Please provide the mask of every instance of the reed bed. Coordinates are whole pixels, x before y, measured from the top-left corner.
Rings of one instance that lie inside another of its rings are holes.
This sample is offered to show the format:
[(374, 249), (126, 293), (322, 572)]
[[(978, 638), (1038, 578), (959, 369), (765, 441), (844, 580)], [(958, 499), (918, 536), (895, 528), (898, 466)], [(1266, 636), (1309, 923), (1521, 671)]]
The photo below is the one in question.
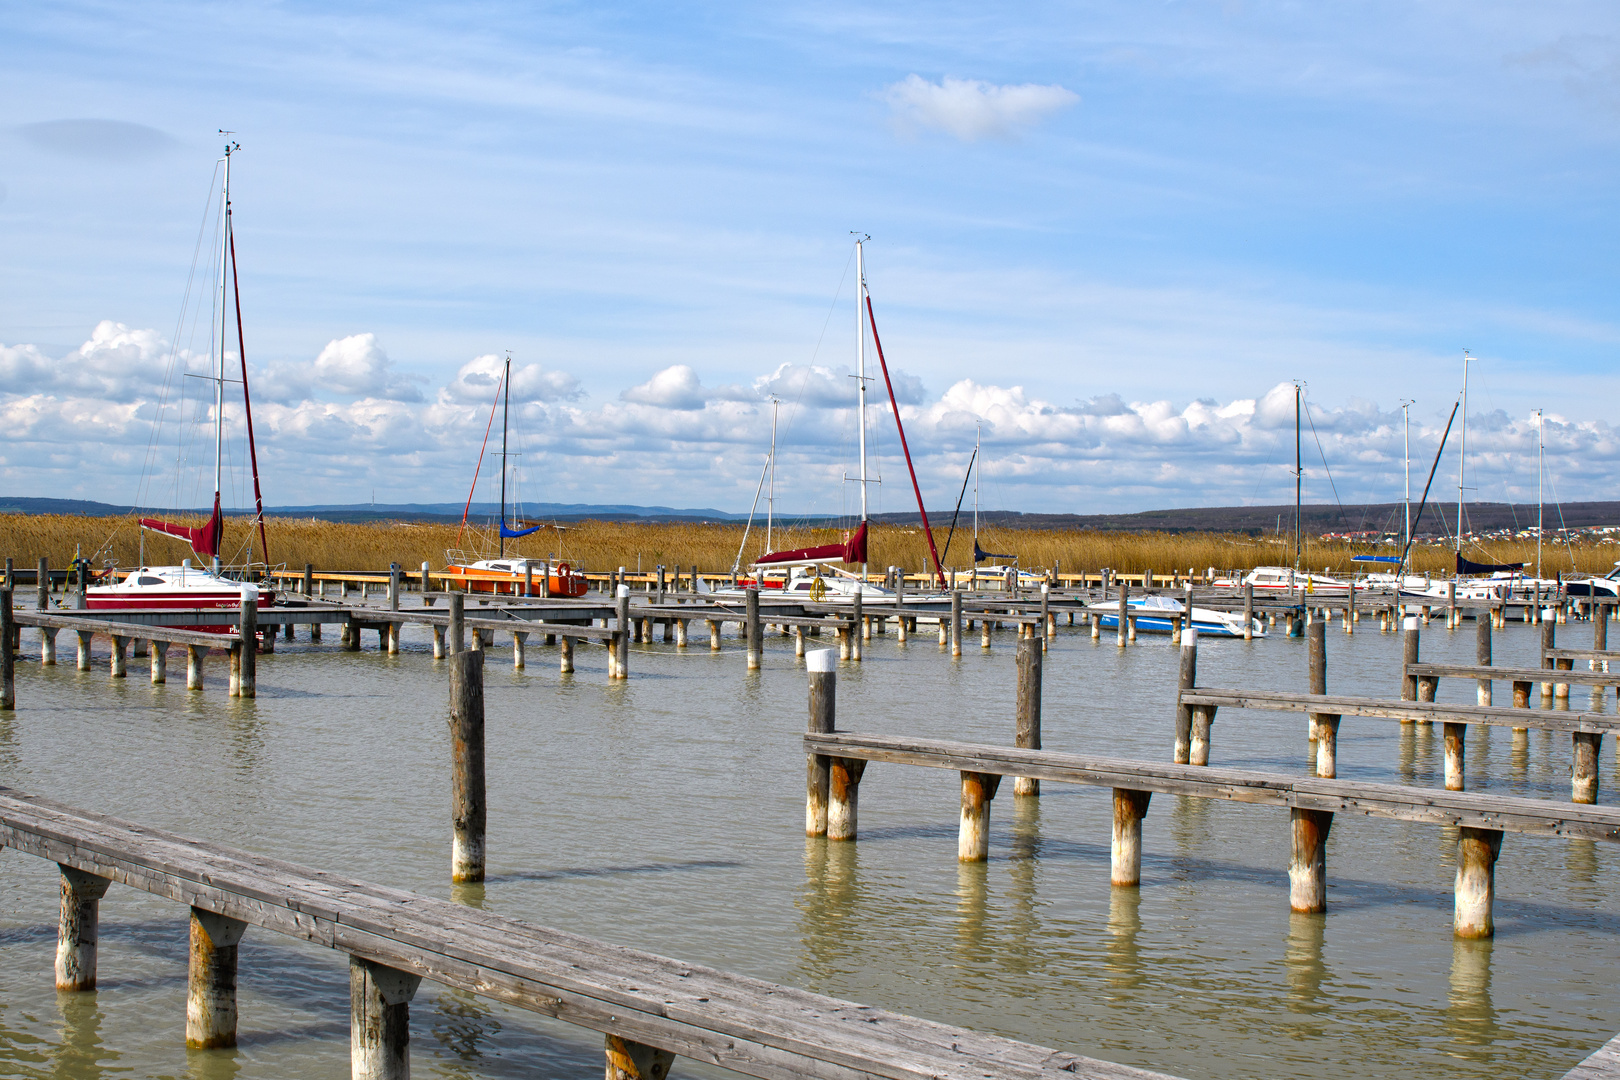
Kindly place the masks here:
[[(1065, 572), (1094, 571), (1104, 567), (1127, 573), (1250, 569), (1255, 566), (1293, 564), (1292, 542), (1232, 534), (1086, 531), (986, 528), (978, 539), (985, 551), (1015, 555), (1024, 568), (1058, 567)], [(731, 570), (745, 530), (738, 524), (664, 524), (588, 521), (542, 531), (509, 544), (506, 554), (565, 561), (590, 571), (698, 566), (709, 573)], [(324, 571), (379, 570), (396, 561), (408, 569), (444, 566), (450, 548), (493, 556), (496, 547), (490, 535), (449, 525), (400, 522), (353, 524), (307, 519), (272, 519), (266, 524), (272, 565), (301, 569), (307, 562)], [(20, 569), (34, 566), (43, 554), (56, 567), (66, 566), (78, 553), (98, 566), (133, 566), (142, 563), (142, 538), (133, 518), (0, 514), (0, 557), (12, 557)], [(872, 529), (868, 555), (873, 569), (896, 564), (920, 572), (930, 561), (921, 528), (878, 525)], [(1620, 556), (1620, 546), (1610, 543), (1547, 544), (1543, 545), (1543, 573), (1607, 572)], [(1369, 548), (1314, 541), (1307, 546), (1305, 563), (1311, 570), (1344, 573), (1352, 568), (1350, 557)], [(1478, 562), (1535, 563), (1535, 541), (1505, 541), (1467, 547), (1464, 554)], [(263, 562), (249, 521), (228, 518), (225, 528), (224, 561), (238, 565), (248, 561), (248, 541), (253, 540), (252, 562)], [(776, 528), (771, 547), (782, 550), (845, 540), (840, 529)], [(191, 553), (183, 542), (147, 532), (143, 560), (151, 564), (174, 564)], [(947, 567), (959, 569), (971, 567), (972, 535), (958, 530), (946, 555), (944, 532), (935, 535)], [(1415, 547), (1414, 570), (1448, 574), (1454, 562), (1449, 548)], [(756, 527), (748, 538), (741, 565), (766, 550), (763, 530)]]

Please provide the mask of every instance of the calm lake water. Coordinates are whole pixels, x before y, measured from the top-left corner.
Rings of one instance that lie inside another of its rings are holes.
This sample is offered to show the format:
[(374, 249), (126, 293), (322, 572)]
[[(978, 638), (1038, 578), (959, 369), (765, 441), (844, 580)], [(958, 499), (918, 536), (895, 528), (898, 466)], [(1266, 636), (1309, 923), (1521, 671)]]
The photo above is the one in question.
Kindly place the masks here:
[[(1497, 938), (1461, 944), (1451, 937), (1454, 832), (1433, 827), (1341, 818), (1328, 841), (1329, 914), (1288, 913), (1288, 815), (1277, 809), (1156, 796), (1145, 823), (1141, 890), (1109, 889), (1110, 794), (1049, 784), (1040, 799), (996, 798), (988, 865), (957, 865), (957, 776), (945, 771), (872, 764), (862, 785), (859, 843), (808, 841), (802, 836), (806, 680), (789, 638), (767, 636), (765, 670), (749, 675), (730, 626), (725, 651), (634, 645), (629, 682), (608, 685), (604, 649), (579, 646), (575, 675), (558, 675), (555, 650), (531, 646), (528, 671), (513, 672), (505, 645), (495, 647), (487, 674), (490, 881), (480, 887), (451, 889), (446, 678), (424, 628), (407, 629), (401, 655), (354, 654), (300, 640), (259, 659), (257, 700), (229, 700), (222, 656), (210, 659), (206, 691), (150, 686), (140, 660), (115, 684), (100, 654), (91, 673), (29, 662), (19, 664), (19, 710), (0, 716), (0, 784), (81, 807), (601, 938), (897, 1010), (1191, 1078), (1557, 1077), (1619, 1029), (1620, 852), (1601, 844), (1507, 835), (1497, 873)], [(52, 981), (57, 894), (55, 865), (9, 850), (0, 852), (0, 1075), (22, 1077), (347, 1077), (348, 972), (344, 955), (251, 929), (241, 948), (239, 1049), (185, 1051), (186, 909), (117, 885), (103, 900), (99, 992), (57, 996)], [(839, 728), (1012, 742), (1013, 633), (986, 652), (972, 636), (954, 663), (927, 634), (905, 646), (884, 635), (839, 673)], [(1145, 638), (1126, 650), (1065, 626), (1045, 659), (1044, 737), (1047, 748), (1169, 759), (1177, 655), (1165, 638)], [(427, 1077), (596, 1077), (602, 1072), (601, 1036), (425, 983), (412, 1006), (413, 1070)], [(1467, 751), (1469, 788), (1568, 800), (1569, 737), (1535, 733), (1516, 751), (1506, 730), (1472, 730)], [(1440, 787), (1440, 730), (1346, 717), (1340, 735), (1340, 777)], [(1223, 710), (1214, 728), (1213, 764), (1302, 773), (1307, 749), (1303, 716)], [(1263, 642), (1201, 642), (1200, 681), (1206, 685), (1305, 690), (1306, 644), (1277, 635)], [(1328, 633), (1330, 691), (1397, 696), (1399, 641), (1365, 620), (1356, 634)], [(1424, 634), (1425, 659), (1473, 662), (1474, 626), (1449, 634), (1438, 619)], [(1515, 624), (1497, 635), (1496, 663), (1534, 667), (1540, 629)], [(1620, 772), (1604, 745), (1601, 802), (1613, 803)], [(1441, 682), (1441, 700), (1473, 701), (1472, 683)], [(1589, 626), (1569, 624), (1560, 643), (1586, 644)], [(676, 1075), (730, 1075), (680, 1060)]]

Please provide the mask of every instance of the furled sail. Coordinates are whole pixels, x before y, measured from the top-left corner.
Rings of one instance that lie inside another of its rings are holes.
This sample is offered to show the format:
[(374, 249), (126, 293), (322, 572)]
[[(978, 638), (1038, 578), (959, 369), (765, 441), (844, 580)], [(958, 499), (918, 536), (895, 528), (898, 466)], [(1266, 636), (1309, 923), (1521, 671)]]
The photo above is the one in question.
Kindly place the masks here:
[(521, 529), (508, 526), (503, 516), (500, 525), (499, 535), (504, 538), (516, 538), (529, 535), (543, 528), (543, 523)]
[(986, 559), (993, 558), (1009, 559), (1017, 557), (1015, 555), (994, 553), (984, 551), (979, 545), (977, 539), (974, 540), (974, 560), (975, 564), (982, 562)]
[(767, 553), (755, 561), (755, 565), (827, 562), (840, 561), (851, 564), (867, 562), (867, 524), (863, 521), (856, 532), (847, 542), (800, 549)]
[(140, 527), (184, 540), (190, 544), (194, 552), (202, 558), (211, 558), (219, 554), (223, 526), (219, 497), (217, 493), (211, 517), (201, 528), (195, 528), (153, 519), (140, 519)]

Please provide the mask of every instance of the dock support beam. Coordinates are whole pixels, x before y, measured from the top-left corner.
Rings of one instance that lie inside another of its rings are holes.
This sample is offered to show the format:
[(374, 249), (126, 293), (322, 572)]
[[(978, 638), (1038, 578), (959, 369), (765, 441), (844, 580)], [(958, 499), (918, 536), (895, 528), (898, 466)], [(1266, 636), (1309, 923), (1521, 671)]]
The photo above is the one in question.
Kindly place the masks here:
[(351, 992), (351, 1075), (354, 1080), (409, 1080), (409, 1003), (421, 981), (421, 977), (350, 955)]
[(237, 1042), (237, 973), (238, 945), (247, 926), (245, 922), (193, 907), (191, 911), (186, 1024), (186, 1045), (188, 1049), (208, 1049), (234, 1047)]
[(55, 962), (55, 983), (57, 991), (86, 991), (96, 989), (99, 902), (111, 884), (111, 880), (62, 865), (60, 869), (60, 910), (58, 939)]
[(1142, 820), (1147, 812), (1152, 792), (1115, 788), (1113, 792), (1113, 826), (1111, 856), (1111, 886), (1134, 887), (1140, 885)]
[(574, 637), (562, 636), (559, 640), (560, 668), (560, 674), (570, 674), (574, 672)]
[(674, 1052), (627, 1040), (610, 1033), (605, 1036), (605, 1046), (607, 1061), (605, 1080), (666, 1080), (676, 1056)]
[[(1178, 692), (1178, 703), (1175, 708), (1173, 760), (1177, 764), (1189, 764), (1191, 760), (1191, 748), (1193, 721), (1193, 707), (1180, 704)], [(1183, 632), (1179, 660), (1178, 691), (1189, 691), (1195, 688), (1197, 674), (1197, 629), (1190, 626)]]
[(187, 690), (202, 690), (204, 685), (204, 658), (206, 650), (203, 646), (187, 644)]
[(1216, 706), (1206, 705), (1195, 705), (1192, 709), (1192, 728), (1188, 763), (1195, 766), (1207, 766), (1209, 761), (1211, 730), (1217, 710)]
[[(1341, 717), (1336, 714), (1310, 714), (1311, 736), (1316, 743), (1315, 770), (1317, 776), (1323, 778), (1336, 778), (1336, 741)], [(1327, 670), (1326, 649), (1326, 622), (1313, 623), (1308, 629), (1310, 654), (1309, 661), (1310, 693), (1325, 695)]]
[(959, 836), (959, 862), (981, 862), (987, 860), (991, 804), (1001, 781), (1001, 775), (963, 771), (961, 775), (961, 806)]
[[(835, 730), (836, 706), (836, 658), (832, 649), (814, 650), (806, 656), (809, 685), (809, 710), (807, 730), (812, 733), (829, 733)], [(806, 836), (813, 837), (828, 835), (829, 826), (829, 795), (831, 759), (824, 755), (807, 755)]]
[(166, 683), (167, 654), (170, 646), (169, 642), (161, 640), (152, 640), (150, 650), (150, 679), (153, 685), (161, 685)]
[(1294, 912), (1314, 913), (1326, 911), (1326, 886), (1325, 847), (1333, 819), (1333, 812), (1296, 808), (1291, 808), (1290, 910)]
[(1498, 830), (1460, 827), (1456, 863), (1454, 914), (1454, 932), (1456, 937), (1474, 939), (1494, 937), (1494, 867), (1500, 852), (1503, 834)]
[[(1039, 641), (1033, 637), (1020, 638), (1016, 647), (1017, 692), (1016, 702), (1016, 746), (1022, 749), (1041, 750), (1041, 712), (1044, 633)], [(1040, 792), (1039, 779), (1030, 777), (1015, 777), (1013, 789), (1015, 796), (1038, 796)]]
[(56, 649), (56, 640), (59, 628), (49, 627), (40, 627), (41, 661), (42, 666), (55, 666), (57, 662)]
[(485, 773), (484, 652), (467, 651), (450, 657), (449, 710), (452, 756), (452, 814), (453, 818), (452, 879), (454, 883), (480, 882), (485, 879), (487, 807)]
[(829, 780), (827, 834), (829, 840), (853, 841), (857, 838), (859, 786), (866, 764), (863, 759), (829, 758)]
[(1573, 763), (1572, 776), (1572, 801), (1578, 803), (1593, 804), (1597, 802), (1599, 786), (1599, 762), (1602, 736), (1602, 732), (1573, 732), (1572, 737)]

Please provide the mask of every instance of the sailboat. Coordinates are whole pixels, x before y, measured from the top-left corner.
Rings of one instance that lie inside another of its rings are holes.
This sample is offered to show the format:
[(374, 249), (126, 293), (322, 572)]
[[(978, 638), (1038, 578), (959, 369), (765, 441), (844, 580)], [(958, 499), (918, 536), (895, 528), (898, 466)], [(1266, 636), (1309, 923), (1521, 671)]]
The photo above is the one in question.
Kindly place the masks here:
[[(868, 327), (880, 365), (903, 452), (917, 500), (923, 531), (927, 539), (936, 580), (943, 588), (944, 576), (912, 463), (902, 421), (879, 338), (864, 269), (864, 237), (856, 240), (857, 288), (857, 402), (860, 502), (860, 521), (856, 531), (842, 542), (789, 550), (767, 552), (752, 563), (758, 579), (767, 580), (772, 571), (788, 570), (782, 590), (832, 602), (850, 599), (859, 592), (863, 602), (893, 600), (895, 591), (867, 582), (867, 556), (869, 532), (868, 486), (873, 482), (868, 474), (866, 411), (867, 402), (866, 341)], [(844, 565), (860, 564), (859, 574), (843, 569)]]
[[(500, 499), (500, 513), (497, 537), (498, 550), (495, 558), (470, 558), (462, 551), (447, 552), (446, 574), (462, 577), (466, 591), (474, 592), (518, 594), (526, 577), (531, 580), (536, 570), (545, 576), (545, 565), (535, 567), (536, 560), (506, 555), (506, 541), (530, 535), (546, 526), (539, 524), (523, 527), (516, 521), (509, 525), (506, 518), (508, 462), (513, 455), (508, 450), (509, 428), (509, 393), (511, 378), (511, 357), (507, 356), (497, 390), (496, 404), (500, 407), (502, 416)], [(589, 588), (584, 574), (565, 561), (550, 563), (548, 596), (569, 598), (584, 596)], [(484, 453), (482, 448), (462, 522), (464, 531)], [(495, 417), (493, 404), (490, 425)]]
[[(86, 608), (93, 610), (236, 608), (255, 586), (223, 576), (220, 560), (223, 525), (221, 495), (223, 468), (225, 385), (228, 381), (225, 370), (229, 311), (234, 307), (246, 423), (261, 551), (267, 566), (269, 558), (265, 533), (262, 496), (256, 458), (235, 253), (230, 190), (231, 158), (240, 145), (228, 140), (224, 150), (220, 204), (218, 288), (215, 297), (219, 337), (210, 337), (211, 374), (205, 378), (214, 384), (214, 493), (211, 517), (199, 528), (152, 518), (138, 519), (143, 539), (147, 532), (184, 540), (198, 557), (212, 564), (194, 567), (187, 558), (177, 566), (141, 566), (132, 570), (112, 570), (105, 575), (111, 583), (86, 588)], [(274, 604), (274, 591), (267, 587), (257, 588), (257, 606), (264, 608)], [(195, 627), (206, 632), (236, 633), (234, 623)]]

